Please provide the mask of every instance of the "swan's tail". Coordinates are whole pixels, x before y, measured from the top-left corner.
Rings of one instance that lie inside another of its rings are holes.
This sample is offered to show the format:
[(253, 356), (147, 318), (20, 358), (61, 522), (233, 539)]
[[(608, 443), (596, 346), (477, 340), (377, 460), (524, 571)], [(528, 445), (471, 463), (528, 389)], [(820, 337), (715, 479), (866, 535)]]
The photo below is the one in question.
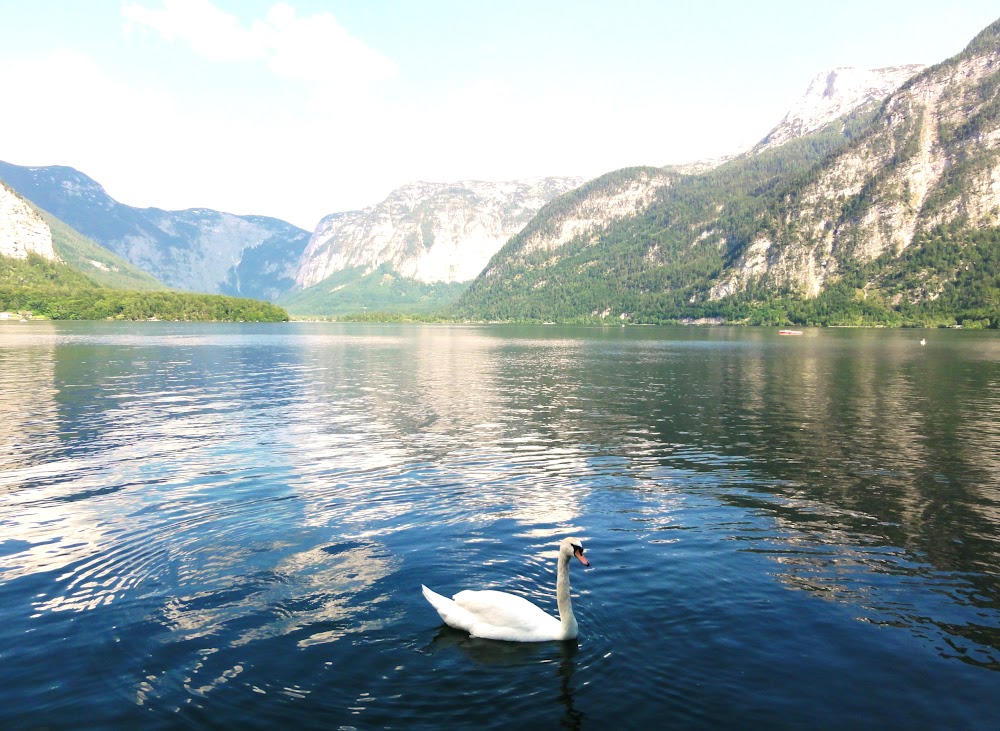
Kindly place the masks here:
[(439, 594), (425, 586), (421, 585), (423, 595), (434, 608), (445, 623), (452, 627), (466, 631), (471, 632), (472, 625), (476, 623), (476, 618), (466, 610), (457, 605), (455, 601)]
[(446, 606), (453, 601), (435, 592), (422, 584), (421, 587), (423, 595), (428, 602), (440, 612), (440, 607)]

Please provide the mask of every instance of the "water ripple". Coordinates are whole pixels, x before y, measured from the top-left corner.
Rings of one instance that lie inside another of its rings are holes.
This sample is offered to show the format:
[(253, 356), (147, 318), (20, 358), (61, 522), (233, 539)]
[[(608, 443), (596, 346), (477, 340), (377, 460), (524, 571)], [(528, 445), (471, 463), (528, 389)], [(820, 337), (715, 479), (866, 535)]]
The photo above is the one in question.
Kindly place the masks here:
[[(935, 350), (906, 347), (908, 334), (826, 332), (791, 343), (758, 331), (666, 331), (308, 325), (270, 327), (31, 323), (33, 335), (0, 338), (0, 365), (11, 381), (35, 386), (0, 393), (0, 434), (11, 447), (0, 459), (0, 658), (0, 719), (12, 727), (332, 726), (434, 728), (568, 727), (724, 727), (738, 717), (744, 725), (773, 728), (818, 725), (976, 727), (989, 717), (1000, 661), (1000, 488), (993, 447), (1000, 437), (1000, 349), (995, 338), (945, 334)], [(583, 538), (594, 568), (572, 567), (573, 602), (582, 632), (577, 642), (516, 645), (477, 640), (444, 627), (419, 594), (421, 582), (447, 594), (475, 586), (514, 591), (555, 614), (555, 547), (567, 533)]]

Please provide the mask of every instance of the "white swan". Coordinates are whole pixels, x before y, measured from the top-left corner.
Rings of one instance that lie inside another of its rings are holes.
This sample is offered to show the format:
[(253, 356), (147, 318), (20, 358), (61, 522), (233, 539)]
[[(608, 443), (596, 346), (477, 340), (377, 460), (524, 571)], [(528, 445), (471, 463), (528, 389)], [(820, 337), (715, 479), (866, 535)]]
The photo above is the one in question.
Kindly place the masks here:
[(521, 642), (533, 642), (574, 639), (578, 634), (578, 625), (573, 613), (570, 594), (569, 561), (575, 555), (585, 566), (589, 565), (580, 539), (566, 538), (561, 541), (557, 566), (556, 593), (560, 619), (556, 619), (526, 599), (509, 593), (491, 590), (467, 590), (459, 592), (451, 600), (421, 585), (423, 594), (448, 626), (468, 632), (474, 637)]

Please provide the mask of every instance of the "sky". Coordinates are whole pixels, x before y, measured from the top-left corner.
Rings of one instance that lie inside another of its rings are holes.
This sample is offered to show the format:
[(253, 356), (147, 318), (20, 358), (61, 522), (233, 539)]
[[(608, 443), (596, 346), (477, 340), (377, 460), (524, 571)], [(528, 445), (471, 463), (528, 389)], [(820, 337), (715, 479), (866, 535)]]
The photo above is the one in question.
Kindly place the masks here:
[(1000, 14), (996, 0), (846, 0), (824, 4), (790, 0), (282, 0), (0, 0), (0, 160), (26, 166), (65, 165), (86, 173), (122, 204), (175, 210), (201, 206), (234, 214), (274, 216), (311, 231), (325, 215), (372, 206), (409, 182), (500, 181), (547, 176), (596, 176), (622, 167), (681, 163), (741, 152), (766, 136), (821, 71), (844, 66), (871, 68), (915, 63), (934, 64), (955, 54)]

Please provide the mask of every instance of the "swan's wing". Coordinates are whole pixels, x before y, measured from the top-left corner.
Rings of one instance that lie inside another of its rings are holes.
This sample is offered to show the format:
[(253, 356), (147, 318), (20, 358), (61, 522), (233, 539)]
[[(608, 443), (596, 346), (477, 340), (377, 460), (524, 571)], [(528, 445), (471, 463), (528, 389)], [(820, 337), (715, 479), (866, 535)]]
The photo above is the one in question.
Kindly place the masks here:
[(427, 600), (439, 614), (444, 622), (450, 626), (471, 633), (473, 626), (479, 621), (473, 614), (459, 606), (455, 601), (437, 593), (422, 585), (422, 593)]
[[(454, 595), (454, 604), (474, 617), (478, 623), (524, 635), (558, 630), (560, 622), (523, 597), (503, 592), (491, 590), (466, 590)], [(474, 634), (485, 637), (481, 627)]]

